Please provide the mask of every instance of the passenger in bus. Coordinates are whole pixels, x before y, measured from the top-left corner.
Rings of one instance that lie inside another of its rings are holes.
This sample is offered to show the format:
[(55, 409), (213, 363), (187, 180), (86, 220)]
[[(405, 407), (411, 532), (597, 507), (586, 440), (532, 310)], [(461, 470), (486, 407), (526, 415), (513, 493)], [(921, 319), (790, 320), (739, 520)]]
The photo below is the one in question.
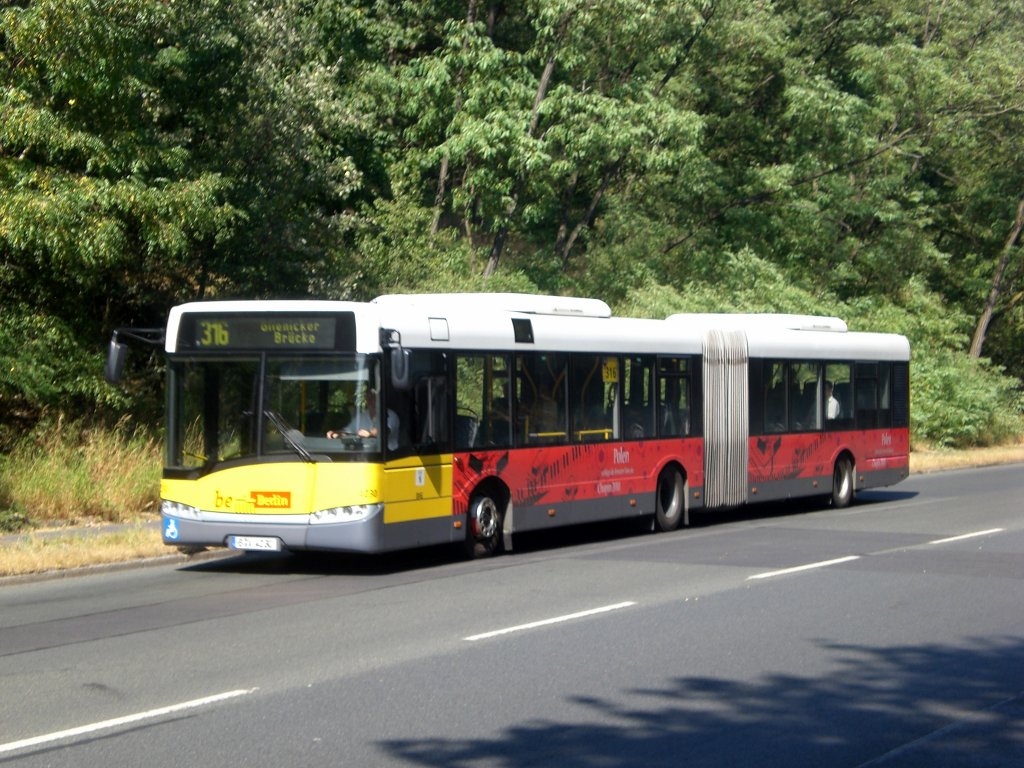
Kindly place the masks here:
[(833, 393), (833, 382), (826, 380), (825, 385), (826, 418), (829, 420), (837, 419), (840, 415), (841, 409), (840, 403)]
[[(357, 436), (363, 438), (377, 438), (379, 434), (379, 422), (377, 406), (377, 394), (373, 388), (366, 391), (365, 404), (365, 409), (357, 408), (348, 425), (342, 430), (328, 430), (325, 437), (332, 439), (337, 439), (349, 436)], [(389, 450), (396, 450), (398, 446), (399, 422), (397, 414), (392, 410), (388, 408), (387, 417), (387, 442)]]

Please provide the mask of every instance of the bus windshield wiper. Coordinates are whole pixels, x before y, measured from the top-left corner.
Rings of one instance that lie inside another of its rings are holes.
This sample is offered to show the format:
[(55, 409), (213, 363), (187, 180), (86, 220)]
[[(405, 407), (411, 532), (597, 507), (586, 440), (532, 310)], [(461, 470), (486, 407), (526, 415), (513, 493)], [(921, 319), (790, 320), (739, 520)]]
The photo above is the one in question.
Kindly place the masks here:
[(263, 413), (266, 418), (277, 430), (283, 437), (286, 443), (306, 462), (315, 463), (312, 455), (294, 438), (292, 434), (295, 430), (285, 421), (281, 415), (271, 410), (265, 410)]

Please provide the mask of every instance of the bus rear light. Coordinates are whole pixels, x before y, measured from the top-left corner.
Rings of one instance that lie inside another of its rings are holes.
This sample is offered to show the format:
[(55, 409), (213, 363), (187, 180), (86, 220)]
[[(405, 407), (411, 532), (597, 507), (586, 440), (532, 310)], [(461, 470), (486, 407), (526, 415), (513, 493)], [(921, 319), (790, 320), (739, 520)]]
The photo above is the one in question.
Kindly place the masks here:
[(380, 513), (383, 509), (383, 504), (374, 504), (358, 505), (330, 508), (312, 513), (309, 517), (310, 525), (354, 522), (368, 519)]

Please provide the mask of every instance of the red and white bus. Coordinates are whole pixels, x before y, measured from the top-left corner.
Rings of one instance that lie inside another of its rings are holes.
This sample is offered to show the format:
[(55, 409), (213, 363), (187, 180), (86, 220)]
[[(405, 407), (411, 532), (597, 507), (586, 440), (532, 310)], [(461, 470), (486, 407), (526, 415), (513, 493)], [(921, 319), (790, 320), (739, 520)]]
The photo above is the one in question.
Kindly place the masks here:
[(196, 302), (172, 308), (164, 336), (168, 364), (166, 464), (161, 485), (163, 538), (168, 545), (226, 546), (242, 550), (323, 550), (377, 552), (459, 541), (477, 556), (511, 548), (514, 533), (616, 518), (648, 516), (659, 531), (685, 524), (690, 509), (730, 508), (756, 501), (820, 495), (838, 507), (848, 505), (857, 490), (896, 483), (909, 473), (909, 343), (899, 335), (852, 332), (837, 318), (785, 315), (676, 315), (663, 320), (616, 318), (600, 300), (509, 294), (387, 295), (368, 303), (317, 301)]

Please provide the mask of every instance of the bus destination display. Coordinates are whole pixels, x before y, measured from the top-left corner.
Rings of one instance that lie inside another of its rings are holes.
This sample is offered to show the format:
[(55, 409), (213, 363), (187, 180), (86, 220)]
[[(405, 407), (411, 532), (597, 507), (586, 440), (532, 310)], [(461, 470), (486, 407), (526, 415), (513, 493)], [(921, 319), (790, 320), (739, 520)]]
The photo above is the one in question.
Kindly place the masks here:
[(209, 316), (193, 316), (183, 323), (179, 339), (180, 347), (206, 351), (229, 350), (329, 350), (352, 348), (355, 340), (354, 316), (351, 312), (338, 315), (266, 315), (255, 317), (227, 315)]

